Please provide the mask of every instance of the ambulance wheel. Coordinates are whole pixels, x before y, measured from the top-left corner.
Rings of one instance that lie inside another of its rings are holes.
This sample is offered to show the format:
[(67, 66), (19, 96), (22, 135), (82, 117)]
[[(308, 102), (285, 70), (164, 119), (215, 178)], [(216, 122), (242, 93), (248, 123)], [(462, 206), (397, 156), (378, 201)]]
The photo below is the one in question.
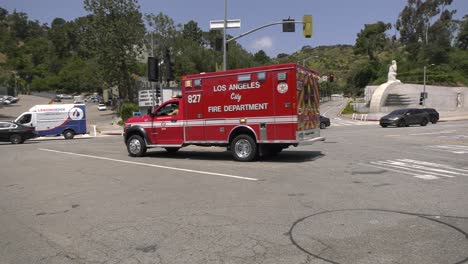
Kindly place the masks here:
[(73, 130), (65, 130), (63, 134), (65, 139), (73, 139), (75, 134)]
[(143, 156), (146, 152), (147, 148), (146, 149), (146, 144), (142, 137), (138, 135), (132, 135), (127, 141), (127, 149), (130, 156), (135, 157), (139, 157)]
[(258, 150), (257, 145), (253, 139), (248, 135), (237, 135), (231, 143), (231, 148), (232, 154), (235, 160), (240, 161), (251, 161), (258, 157)]
[(24, 142), (21, 136), (22, 135), (16, 134), (14, 134), (10, 136), (10, 142), (13, 144), (20, 144)]

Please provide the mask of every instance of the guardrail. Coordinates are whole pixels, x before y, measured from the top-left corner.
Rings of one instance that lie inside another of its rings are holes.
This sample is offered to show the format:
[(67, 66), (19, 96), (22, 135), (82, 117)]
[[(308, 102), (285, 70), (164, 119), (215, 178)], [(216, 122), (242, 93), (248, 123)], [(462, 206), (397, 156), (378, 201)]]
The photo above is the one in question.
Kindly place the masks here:
[(352, 120), (356, 120), (367, 121), (368, 117), (368, 114), (359, 114), (353, 113), (352, 118)]

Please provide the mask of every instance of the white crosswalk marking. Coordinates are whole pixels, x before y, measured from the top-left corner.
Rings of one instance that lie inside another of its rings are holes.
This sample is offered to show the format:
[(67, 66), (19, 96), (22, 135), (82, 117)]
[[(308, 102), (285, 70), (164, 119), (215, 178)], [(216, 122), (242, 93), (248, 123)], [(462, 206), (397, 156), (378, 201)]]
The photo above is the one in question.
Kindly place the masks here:
[(468, 146), (466, 145), (433, 145), (431, 146), (424, 146), (423, 148), (439, 151), (448, 152), (456, 154), (468, 154)]
[(448, 178), (453, 178), (457, 176), (468, 176), (468, 169), (463, 169), (457, 168), (449, 165), (429, 162), (415, 160), (409, 159), (398, 159), (394, 160), (390, 160), (369, 162), (369, 164), (361, 164), (364, 165), (369, 166), (411, 175), (414, 177), (422, 179), (429, 180), (439, 179), (443, 177)]
[(339, 118), (335, 118), (331, 120), (331, 125), (329, 126), (337, 126), (335, 127), (344, 126), (354, 126), (359, 125), (357, 126), (368, 125), (374, 125), (378, 124), (378, 121), (368, 121), (350, 120), (346, 120)]

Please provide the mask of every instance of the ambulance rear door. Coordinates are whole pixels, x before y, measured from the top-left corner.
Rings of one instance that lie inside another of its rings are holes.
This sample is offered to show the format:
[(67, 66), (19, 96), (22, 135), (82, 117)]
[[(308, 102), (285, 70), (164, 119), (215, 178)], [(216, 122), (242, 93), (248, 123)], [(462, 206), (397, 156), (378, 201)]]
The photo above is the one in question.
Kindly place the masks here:
[(294, 67), (287, 67), (289, 68), (279, 69), (269, 73), (273, 82), (271, 86), (274, 100), (274, 107), (273, 105), (274, 112), (275, 133), (274, 140), (295, 140), (296, 136), (296, 114), (294, 110), (296, 106), (295, 82), (296, 78), (295, 74)]

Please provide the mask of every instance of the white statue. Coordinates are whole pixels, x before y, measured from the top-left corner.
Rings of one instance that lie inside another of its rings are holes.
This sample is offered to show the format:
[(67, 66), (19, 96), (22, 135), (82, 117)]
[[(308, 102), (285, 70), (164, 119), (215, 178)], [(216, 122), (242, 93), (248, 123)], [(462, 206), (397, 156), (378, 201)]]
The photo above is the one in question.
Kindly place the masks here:
[(396, 80), (397, 70), (397, 64), (395, 60), (392, 60), (392, 63), (390, 67), (389, 66), (388, 79), (387, 83), (388, 82), (396, 82), (394, 81), (400, 82), (397, 78)]

